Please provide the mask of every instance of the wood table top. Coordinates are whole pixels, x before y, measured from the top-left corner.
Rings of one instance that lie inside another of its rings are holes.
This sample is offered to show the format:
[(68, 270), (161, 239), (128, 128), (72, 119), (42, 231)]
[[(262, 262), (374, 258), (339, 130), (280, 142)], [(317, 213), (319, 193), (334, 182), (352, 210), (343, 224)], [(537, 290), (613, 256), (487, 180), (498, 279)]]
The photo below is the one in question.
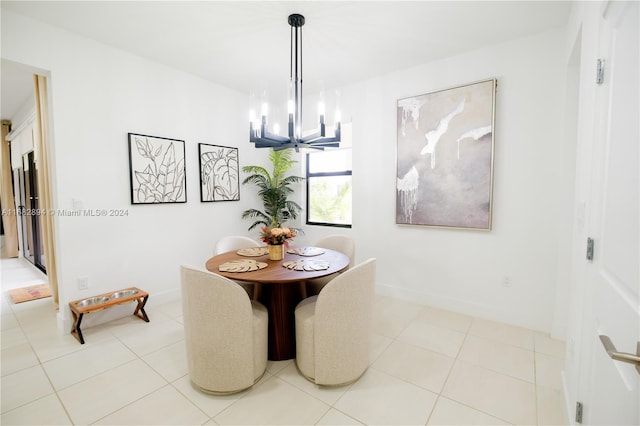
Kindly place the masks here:
[[(284, 259), (276, 261), (269, 260), (267, 255), (252, 257), (247, 257), (238, 255), (235, 250), (217, 255), (209, 259), (206, 263), (206, 269), (210, 271), (234, 280), (258, 283), (283, 283), (300, 282), (325, 276), (345, 270), (349, 264), (349, 258), (345, 255), (339, 252), (323, 248), (324, 253), (316, 256), (303, 256), (285, 252)], [(267, 263), (267, 267), (259, 270), (247, 272), (224, 272), (217, 269), (221, 264), (236, 260), (246, 260), (250, 259), (260, 262)], [(313, 271), (298, 271), (289, 269), (282, 266), (284, 262), (297, 260), (322, 260), (329, 263), (329, 268), (325, 270)]]

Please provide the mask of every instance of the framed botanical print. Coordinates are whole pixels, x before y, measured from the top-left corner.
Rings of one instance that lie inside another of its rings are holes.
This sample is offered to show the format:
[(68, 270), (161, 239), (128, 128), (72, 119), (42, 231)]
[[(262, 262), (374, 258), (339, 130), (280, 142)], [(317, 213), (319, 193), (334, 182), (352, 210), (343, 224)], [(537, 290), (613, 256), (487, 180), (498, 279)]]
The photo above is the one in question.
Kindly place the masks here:
[(132, 133), (128, 133), (130, 169), (130, 184), (131, 204), (138, 204), (183, 203), (187, 201), (185, 171), (185, 141)]
[(199, 148), (200, 178), (200, 193), (202, 202), (223, 201), (235, 201), (239, 200), (239, 171), (238, 148), (219, 146), (200, 143)]
[(490, 230), (492, 223), (492, 204), (495, 98), (497, 80), (491, 79), (483, 81), (398, 100), (397, 105), (397, 146), (396, 223), (413, 225)]

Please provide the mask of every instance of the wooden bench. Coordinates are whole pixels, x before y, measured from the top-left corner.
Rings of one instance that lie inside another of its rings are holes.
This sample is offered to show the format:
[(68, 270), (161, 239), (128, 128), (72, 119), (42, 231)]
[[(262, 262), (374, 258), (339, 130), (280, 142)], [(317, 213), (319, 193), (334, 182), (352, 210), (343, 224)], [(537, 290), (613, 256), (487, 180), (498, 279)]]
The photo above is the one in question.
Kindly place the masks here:
[(80, 326), (84, 314), (126, 303), (133, 301), (137, 301), (137, 305), (133, 314), (146, 322), (150, 322), (144, 308), (149, 296), (148, 293), (135, 287), (131, 287), (120, 290), (77, 300), (70, 302), (69, 304), (74, 320), (71, 331), (71, 334), (78, 339), (81, 344), (85, 343)]

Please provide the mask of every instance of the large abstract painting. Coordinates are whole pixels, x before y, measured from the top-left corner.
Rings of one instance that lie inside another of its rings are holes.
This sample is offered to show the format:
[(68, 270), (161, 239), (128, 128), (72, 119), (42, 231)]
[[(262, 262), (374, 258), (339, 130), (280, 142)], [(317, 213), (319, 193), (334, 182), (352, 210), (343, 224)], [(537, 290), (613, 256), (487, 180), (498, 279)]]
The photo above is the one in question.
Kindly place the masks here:
[(130, 184), (132, 204), (183, 203), (187, 201), (186, 194), (185, 163), (185, 141), (138, 134), (129, 133)]
[(396, 223), (404, 224), (491, 230), (492, 202), (495, 96), (497, 83), (495, 79), (484, 81), (399, 100), (397, 104), (397, 172), (396, 195)]
[(199, 144), (201, 199), (202, 202), (218, 201), (235, 201), (239, 200), (239, 171), (238, 148), (220, 146), (204, 144)]

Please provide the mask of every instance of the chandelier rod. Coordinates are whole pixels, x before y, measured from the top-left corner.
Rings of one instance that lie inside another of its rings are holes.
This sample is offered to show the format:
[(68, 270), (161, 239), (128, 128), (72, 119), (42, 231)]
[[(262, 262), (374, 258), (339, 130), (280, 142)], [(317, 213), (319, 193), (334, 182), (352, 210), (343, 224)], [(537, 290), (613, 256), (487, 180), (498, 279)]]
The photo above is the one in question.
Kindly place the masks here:
[(294, 130), (293, 135), (296, 140), (301, 139), (302, 119), (302, 113), (303, 107), (302, 102), (303, 82), (302, 78), (303, 74), (302, 63), (302, 27), (305, 22), (304, 16), (297, 14), (293, 14), (289, 16), (288, 21), (291, 27), (291, 59), (290, 78), (293, 85), (294, 92), (292, 95), (294, 102)]

